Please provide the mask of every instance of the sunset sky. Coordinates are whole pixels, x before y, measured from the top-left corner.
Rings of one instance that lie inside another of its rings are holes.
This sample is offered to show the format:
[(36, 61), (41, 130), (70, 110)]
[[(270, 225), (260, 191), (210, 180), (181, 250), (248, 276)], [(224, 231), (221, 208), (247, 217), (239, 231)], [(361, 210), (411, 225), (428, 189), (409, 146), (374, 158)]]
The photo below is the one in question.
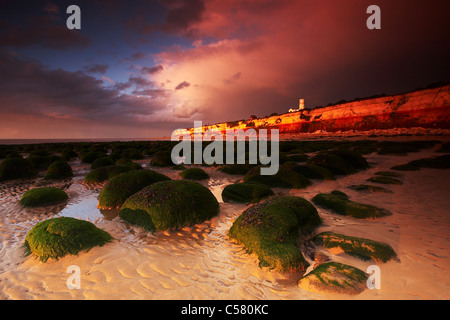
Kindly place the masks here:
[[(193, 120), (201, 120), (204, 124), (243, 119), (251, 115), (264, 116), (275, 112), (282, 113), (298, 105), (298, 98), (304, 98), (307, 108), (347, 99), (383, 93), (392, 94), (409, 91), (436, 81), (449, 80), (450, 4), (448, 0), (417, 1), (413, 0), (196, 0), (88, 0), (84, 1), (30, 0), (2, 0), (0, 4), (0, 139), (51, 138), (139, 138), (169, 136), (174, 129), (193, 126)], [(381, 9), (381, 30), (370, 30), (366, 27), (367, 7), (376, 3)], [(81, 8), (81, 30), (68, 30), (66, 8), (73, 3)]]

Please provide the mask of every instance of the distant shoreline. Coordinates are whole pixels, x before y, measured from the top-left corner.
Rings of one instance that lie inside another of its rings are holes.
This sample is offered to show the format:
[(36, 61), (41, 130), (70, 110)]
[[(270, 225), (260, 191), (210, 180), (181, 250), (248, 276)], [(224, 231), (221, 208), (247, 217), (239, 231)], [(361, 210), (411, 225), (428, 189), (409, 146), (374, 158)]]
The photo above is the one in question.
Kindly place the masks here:
[(142, 141), (159, 141), (170, 140), (170, 137), (156, 137), (154, 138), (87, 138), (63, 139), (65, 138), (57, 139), (0, 139), (0, 145), (17, 145), (32, 144), (55, 143), (66, 143), (89, 142), (115, 142), (115, 141), (119, 142)]

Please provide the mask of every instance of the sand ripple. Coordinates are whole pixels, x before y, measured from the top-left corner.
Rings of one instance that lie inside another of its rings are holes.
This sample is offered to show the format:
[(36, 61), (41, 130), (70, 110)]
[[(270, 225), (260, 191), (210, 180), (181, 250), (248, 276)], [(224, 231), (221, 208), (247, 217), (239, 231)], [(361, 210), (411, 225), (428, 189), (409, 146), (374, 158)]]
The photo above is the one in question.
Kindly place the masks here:
[[(97, 200), (102, 184), (92, 186), (84, 184), (82, 178), (88, 169), (81, 164), (73, 180), (47, 183), (40, 178), (3, 183), (0, 190), (0, 299), (303, 299), (344, 298), (340, 296), (312, 294), (297, 287), (298, 274), (281, 275), (258, 267), (257, 258), (246, 253), (242, 246), (229, 239), (227, 230), (246, 206), (221, 202), (220, 193), (225, 185), (238, 181), (240, 177), (226, 175), (212, 168), (206, 168), (212, 179), (204, 183), (220, 201), (220, 214), (212, 220), (176, 231), (168, 231), (149, 234), (136, 227), (123, 223), (114, 211), (102, 211), (96, 208)], [(393, 194), (362, 193), (346, 188), (350, 185), (363, 183), (377, 171), (387, 170), (392, 166), (433, 154), (433, 149), (400, 157), (371, 154), (368, 158), (372, 165), (370, 169), (332, 181), (318, 182), (303, 190), (290, 190), (276, 189), (276, 193), (288, 193), (310, 199), (318, 193), (339, 189), (349, 194), (351, 199), (383, 207), (393, 212), (393, 216), (371, 221), (339, 216), (319, 208), (319, 213), (325, 222), (317, 232), (330, 230), (354, 236), (359, 236), (389, 243), (399, 255), (399, 260), (380, 265), (382, 272), (382, 291), (367, 290), (355, 298), (372, 299), (448, 299), (450, 295), (450, 253), (449, 171), (430, 169), (402, 173), (403, 185), (388, 186)], [(69, 216), (89, 220), (110, 233), (116, 240), (111, 243), (74, 256), (67, 256), (57, 261), (42, 263), (32, 257), (23, 257), (22, 244), (29, 229), (37, 222), (55, 216)], [(33, 187), (47, 184), (64, 188), (70, 196), (69, 202), (61, 206), (33, 209), (22, 209), (17, 203), (23, 193)], [(71, 265), (78, 265), (81, 270), (81, 290), (69, 290), (66, 285), (67, 269)], [(346, 255), (337, 255), (337, 261), (351, 264), (364, 270), (371, 264)], [(166, 169), (155, 169), (177, 179), (177, 171)]]

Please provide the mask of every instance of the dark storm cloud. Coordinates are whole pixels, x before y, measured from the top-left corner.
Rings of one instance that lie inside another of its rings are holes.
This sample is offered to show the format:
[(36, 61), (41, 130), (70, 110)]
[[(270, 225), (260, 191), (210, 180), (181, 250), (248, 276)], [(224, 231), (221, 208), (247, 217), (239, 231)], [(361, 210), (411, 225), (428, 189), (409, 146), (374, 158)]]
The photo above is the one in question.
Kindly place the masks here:
[[(25, 115), (46, 116), (52, 118), (77, 119), (112, 121), (123, 119), (131, 119), (137, 116), (149, 116), (162, 107), (152, 101), (121, 93), (116, 89), (108, 89), (103, 87), (103, 82), (81, 71), (71, 72), (60, 69), (48, 69), (37, 61), (28, 59), (21, 59), (5, 52), (0, 52), (0, 113), (17, 114), (17, 118)], [(134, 78), (132, 81), (141, 81)]]
[(144, 78), (135, 76), (131, 76), (129, 79), (129, 83), (137, 87), (144, 87), (149, 86), (153, 83), (152, 82)]
[(77, 31), (69, 30), (66, 26), (65, 21), (58, 23), (55, 22), (51, 15), (44, 16), (32, 17), (24, 24), (15, 24), (13, 25), (4, 21), (2, 22), (0, 32), (0, 47), (4, 47), (9, 46), (18, 48), (33, 45), (39, 45), (48, 48), (64, 50), (73, 47), (87, 47), (90, 43), (90, 39), (85, 35)]
[(153, 67), (144, 67), (140, 70), (144, 73), (149, 74), (154, 74), (159, 72), (163, 70), (164, 69), (162, 65), (157, 65)]
[(157, 27), (167, 32), (173, 32), (175, 33), (188, 30), (192, 23), (199, 22), (205, 9), (205, 6), (202, 0), (186, 0), (182, 1), (178, 0), (161, 0), (161, 2), (167, 9), (167, 17), (166, 21), (162, 24)]
[(180, 90), (182, 89), (190, 86), (190, 83), (186, 81), (184, 81), (180, 83), (175, 87), (175, 90)]
[[(143, 34), (150, 34), (156, 31), (161, 31), (174, 34), (181, 34), (189, 36), (193, 36), (196, 32), (190, 27), (194, 24), (201, 21), (205, 8), (204, 0), (159, 0), (158, 2), (165, 12), (165, 20), (161, 22), (148, 22), (148, 21), (143, 13), (138, 11), (127, 21), (126, 26), (128, 28)], [(148, 6), (153, 2), (143, 0), (143, 3)]]
[(96, 64), (89, 66), (85, 66), (84, 69), (86, 72), (91, 73), (95, 73), (104, 74), (108, 70), (109, 66), (105, 64)]

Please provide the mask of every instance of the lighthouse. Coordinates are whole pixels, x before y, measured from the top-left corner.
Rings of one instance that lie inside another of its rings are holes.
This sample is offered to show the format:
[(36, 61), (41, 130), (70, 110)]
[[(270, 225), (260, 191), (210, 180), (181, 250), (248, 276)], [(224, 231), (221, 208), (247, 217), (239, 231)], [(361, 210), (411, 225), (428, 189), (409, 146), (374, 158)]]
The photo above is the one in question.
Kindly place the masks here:
[(299, 99), (299, 109), (297, 110), (303, 110), (304, 108), (304, 99)]

